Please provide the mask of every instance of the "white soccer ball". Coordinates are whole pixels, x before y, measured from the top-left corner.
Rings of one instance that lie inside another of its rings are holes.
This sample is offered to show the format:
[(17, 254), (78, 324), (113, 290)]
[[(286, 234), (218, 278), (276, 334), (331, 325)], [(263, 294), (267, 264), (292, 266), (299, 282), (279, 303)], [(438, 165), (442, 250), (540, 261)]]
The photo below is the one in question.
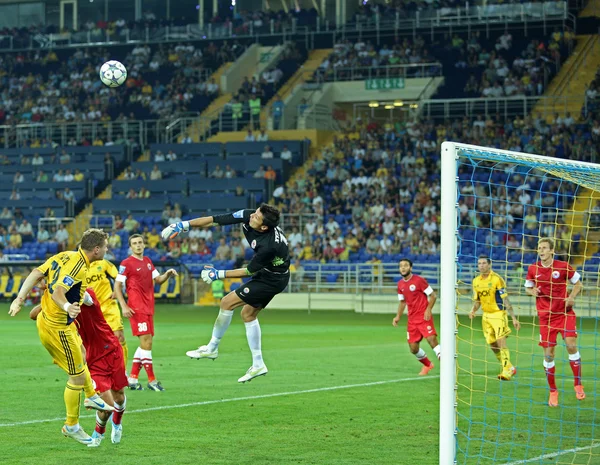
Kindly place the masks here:
[(126, 81), (127, 75), (127, 71), (124, 65), (118, 61), (112, 60), (103, 64), (100, 70), (99, 75), (101, 80), (106, 86), (111, 87), (117, 87), (121, 85)]

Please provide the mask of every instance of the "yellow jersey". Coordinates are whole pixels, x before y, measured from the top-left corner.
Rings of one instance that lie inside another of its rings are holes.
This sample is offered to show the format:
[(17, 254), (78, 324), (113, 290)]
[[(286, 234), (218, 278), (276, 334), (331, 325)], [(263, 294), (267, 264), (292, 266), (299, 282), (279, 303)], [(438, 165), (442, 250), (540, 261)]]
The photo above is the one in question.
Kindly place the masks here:
[(92, 263), (89, 268), (86, 278), (87, 286), (93, 289), (99, 302), (103, 306), (108, 301), (110, 301), (113, 291), (112, 282), (107, 278), (117, 279), (118, 271), (114, 264), (107, 260), (103, 259)]
[(82, 250), (78, 249), (77, 251), (65, 251), (50, 257), (44, 264), (37, 268), (41, 272), (45, 275), (47, 287), (41, 299), (42, 310), (42, 314), (46, 321), (58, 325), (62, 325), (66, 326), (72, 323), (73, 319), (68, 316), (67, 312), (53, 301), (52, 296), (57, 287), (65, 288), (67, 300), (71, 303), (81, 303), (87, 286), (86, 277), (90, 264), (89, 260)]
[(486, 278), (481, 275), (475, 277), (472, 284), (473, 290), (473, 300), (480, 302), (482, 309), (484, 313), (493, 313), (505, 310), (503, 300), (507, 297), (506, 286), (504, 279), (492, 270)]

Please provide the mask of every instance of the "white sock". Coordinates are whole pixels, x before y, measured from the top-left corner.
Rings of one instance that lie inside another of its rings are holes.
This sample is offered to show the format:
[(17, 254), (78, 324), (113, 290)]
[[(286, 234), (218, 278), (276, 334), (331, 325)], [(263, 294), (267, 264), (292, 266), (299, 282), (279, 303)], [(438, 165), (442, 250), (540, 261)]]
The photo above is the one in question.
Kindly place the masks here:
[[(152, 363), (152, 351), (150, 350), (144, 350), (140, 348), (138, 348), (139, 354), (139, 360), (142, 365), (145, 363)], [(136, 353), (137, 355), (137, 350)]]
[(569, 360), (574, 361), (581, 359), (579, 351), (574, 354), (569, 354)]
[(208, 345), (208, 350), (212, 352), (218, 349), (220, 341), (224, 335), (230, 324), (233, 316), (233, 310), (228, 310), (220, 309), (219, 313), (214, 325), (211, 339)]
[(555, 366), (555, 362), (554, 361), (548, 362), (544, 360), (543, 362), (543, 366), (547, 369), (552, 368)]
[(433, 348), (433, 350), (439, 360), (441, 356), (441, 347), (439, 344)]
[(424, 350), (420, 348), (418, 352), (415, 355), (418, 360), (422, 360), (422, 359), (426, 358), (426, 354)]
[(72, 426), (65, 425), (66, 429), (70, 432), (72, 433), (77, 432), (80, 428), (80, 424), (78, 423)]
[(115, 410), (122, 411), (124, 411), (126, 407), (126, 398), (124, 395), (124, 399), (122, 404), (120, 404), (116, 402), (114, 402), (114, 406)]
[[(96, 421), (99, 426), (104, 427), (106, 426), (107, 422), (107, 420), (102, 420), (99, 415), (99, 412), (96, 412)], [(115, 405), (116, 407), (116, 404)]]
[(245, 323), (248, 344), (252, 354), (253, 362), (253, 367), (260, 367), (264, 366), (264, 362), (262, 357), (261, 344), (261, 331), (259, 323), (257, 319), (250, 322)]

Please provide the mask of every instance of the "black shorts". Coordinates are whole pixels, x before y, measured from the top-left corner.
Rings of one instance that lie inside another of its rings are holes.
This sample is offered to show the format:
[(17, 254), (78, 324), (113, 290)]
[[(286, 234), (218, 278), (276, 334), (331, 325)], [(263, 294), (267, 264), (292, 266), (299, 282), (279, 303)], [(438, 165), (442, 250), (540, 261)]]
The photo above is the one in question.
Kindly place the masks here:
[(270, 272), (265, 270), (262, 270), (252, 276), (251, 280), (239, 287), (235, 291), (239, 298), (247, 304), (256, 308), (265, 308), (270, 302), (274, 296), (284, 291), (288, 284), (290, 278), (290, 274), (279, 274)]

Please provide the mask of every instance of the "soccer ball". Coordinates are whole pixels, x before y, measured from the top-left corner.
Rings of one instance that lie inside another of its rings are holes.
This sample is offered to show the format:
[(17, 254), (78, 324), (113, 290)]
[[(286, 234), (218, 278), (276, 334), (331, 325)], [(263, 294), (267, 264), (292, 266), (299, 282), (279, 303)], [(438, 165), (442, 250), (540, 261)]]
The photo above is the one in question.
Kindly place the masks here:
[(106, 86), (111, 87), (117, 87), (121, 85), (126, 81), (127, 75), (127, 71), (124, 65), (118, 61), (112, 60), (103, 64), (100, 69), (99, 75), (101, 80)]

